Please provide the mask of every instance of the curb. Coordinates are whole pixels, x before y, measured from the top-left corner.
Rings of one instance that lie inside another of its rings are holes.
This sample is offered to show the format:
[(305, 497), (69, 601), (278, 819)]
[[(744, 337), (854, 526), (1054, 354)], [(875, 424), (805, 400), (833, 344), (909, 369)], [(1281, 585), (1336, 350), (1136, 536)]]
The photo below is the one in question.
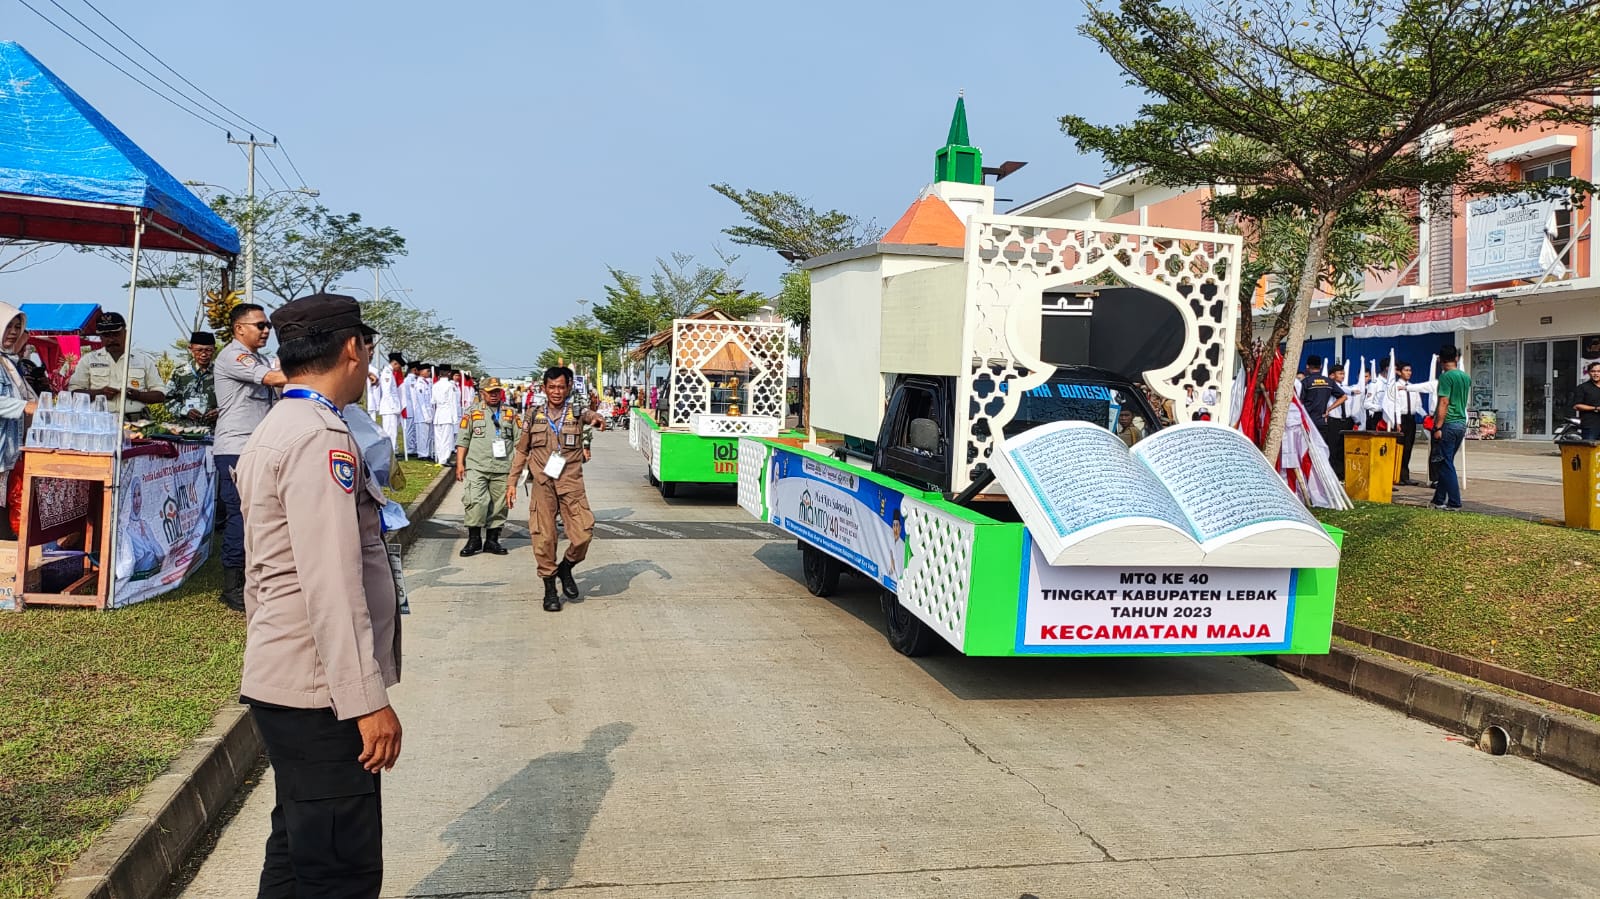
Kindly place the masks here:
[(1263, 662), (1477, 740), (1480, 746), (1490, 746), (1503, 733), (1506, 753), (1526, 758), (1591, 782), (1600, 783), (1600, 725), (1496, 692), (1432, 674), (1411, 665), (1366, 652), (1333, 646), (1327, 655), (1287, 655), (1262, 657)]
[[(142, 791), (139, 798), (83, 851), (51, 893), (51, 899), (154, 899), (166, 893), (172, 879), (238, 789), (265, 750), (246, 707), (227, 704), (217, 712), (208, 728)], [(414, 523), (428, 519), (442, 502), (454, 479), (451, 469), (442, 469), (419, 498), (407, 508), (407, 515)], [(416, 541), (416, 526), (405, 528), (397, 538), (403, 552)]]

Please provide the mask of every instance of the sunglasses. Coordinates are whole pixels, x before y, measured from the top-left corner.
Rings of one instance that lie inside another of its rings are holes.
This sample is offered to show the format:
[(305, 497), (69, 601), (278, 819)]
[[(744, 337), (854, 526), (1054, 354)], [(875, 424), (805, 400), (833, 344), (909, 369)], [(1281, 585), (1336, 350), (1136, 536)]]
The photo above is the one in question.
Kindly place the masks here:
[(270, 332), (273, 326), (268, 322), (262, 321), (264, 322), (244, 323), (254, 327), (261, 332)]

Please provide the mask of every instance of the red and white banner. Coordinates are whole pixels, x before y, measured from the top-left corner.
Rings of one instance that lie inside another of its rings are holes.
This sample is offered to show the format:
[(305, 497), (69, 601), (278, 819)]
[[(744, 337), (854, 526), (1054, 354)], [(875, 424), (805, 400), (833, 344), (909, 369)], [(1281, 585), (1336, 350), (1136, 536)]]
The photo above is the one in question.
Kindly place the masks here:
[(1495, 323), (1495, 301), (1493, 297), (1450, 304), (1418, 307), (1356, 315), (1352, 322), (1353, 338), (1380, 338), (1420, 335), (1487, 328)]

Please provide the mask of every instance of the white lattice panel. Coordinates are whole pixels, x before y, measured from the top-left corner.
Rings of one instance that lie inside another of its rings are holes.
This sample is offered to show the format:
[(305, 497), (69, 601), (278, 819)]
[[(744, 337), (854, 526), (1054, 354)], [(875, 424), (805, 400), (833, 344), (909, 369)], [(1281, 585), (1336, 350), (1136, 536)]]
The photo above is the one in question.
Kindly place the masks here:
[(1171, 301), (1185, 324), (1184, 344), (1176, 360), (1165, 368), (1144, 373), (1153, 392), (1174, 401), (1180, 422), (1190, 419), (1189, 386), (1201, 397), (1209, 387), (1222, 397), (1231, 397), (1242, 239), (1233, 235), (1089, 222), (990, 216), (973, 218), (966, 236), (968, 323), (963, 355), (968, 361), (969, 416), (957, 416), (956, 446), (965, 448), (964, 459), (959, 455), (951, 489), (963, 490), (992, 454), (992, 438), (1013, 418), (1021, 395), (1047, 381), (1055, 368), (1039, 358), (1039, 306), (1046, 291), (1093, 282), (1108, 274)]
[(643, 415), (642, 411), (636, 408), (629, 413), (632, 417), (629, 429), (629, 444), (632, 449), (636, 451), (640, 451), (640, 436), (642, 431), (650, 426), (642, 423), (642, 419)]
[(785, 414), (788, 364), (788, 325), (784, 322), (758, 322), (679, 319), (673, 322), (672, 367), (669, 396), (672, 424), (692, 421), (696, 415), (710, 414), (712, 410), (712, 382), (701, 369), (719, 358), (743, 356), (750, 364), (749, 379), (740, 389), (740, 400), (749, 407), (740, 409), (741, 416), (781, 420)]
[(777, 437), (779, 433), (779, 421), (775, 418), (766, 418), (701, 414), (692, 417), (691, 430), (698, 435), (708, 437)]
[(662, 436), (660, 431), (651, 430), (648, 442), (649, 450), (648, 457), (651, 473), (658, 482), (661, 480), (661, 448)]
[(918, 500), (906, 498), (901, 505), (910, 549), (910, 560), (905, 573), (899, 582), (898, 598), (903, 605), (959, 651), (963, 648), (970, 589), (975, 526), (971, 522), (952, 516)]
[(768, 445), (749, 439), (740, 439), (738, 443), (738, 504), (755, 518), (766, 521), (768, 517), (765, 502), (769, 460), (771, 449)]

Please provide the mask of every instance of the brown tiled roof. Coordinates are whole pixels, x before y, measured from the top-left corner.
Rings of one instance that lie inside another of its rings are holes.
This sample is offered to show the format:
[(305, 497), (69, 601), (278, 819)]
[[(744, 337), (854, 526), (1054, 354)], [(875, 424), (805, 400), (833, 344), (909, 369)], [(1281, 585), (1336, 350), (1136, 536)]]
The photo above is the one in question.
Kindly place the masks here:
[(943, 200), (933, 195), (927, 195), (914, 202), (894, 225), (881, 238), (881, 243), (907, 245), (930, 245), (957, 248), (965, 246), (965, 226)]

